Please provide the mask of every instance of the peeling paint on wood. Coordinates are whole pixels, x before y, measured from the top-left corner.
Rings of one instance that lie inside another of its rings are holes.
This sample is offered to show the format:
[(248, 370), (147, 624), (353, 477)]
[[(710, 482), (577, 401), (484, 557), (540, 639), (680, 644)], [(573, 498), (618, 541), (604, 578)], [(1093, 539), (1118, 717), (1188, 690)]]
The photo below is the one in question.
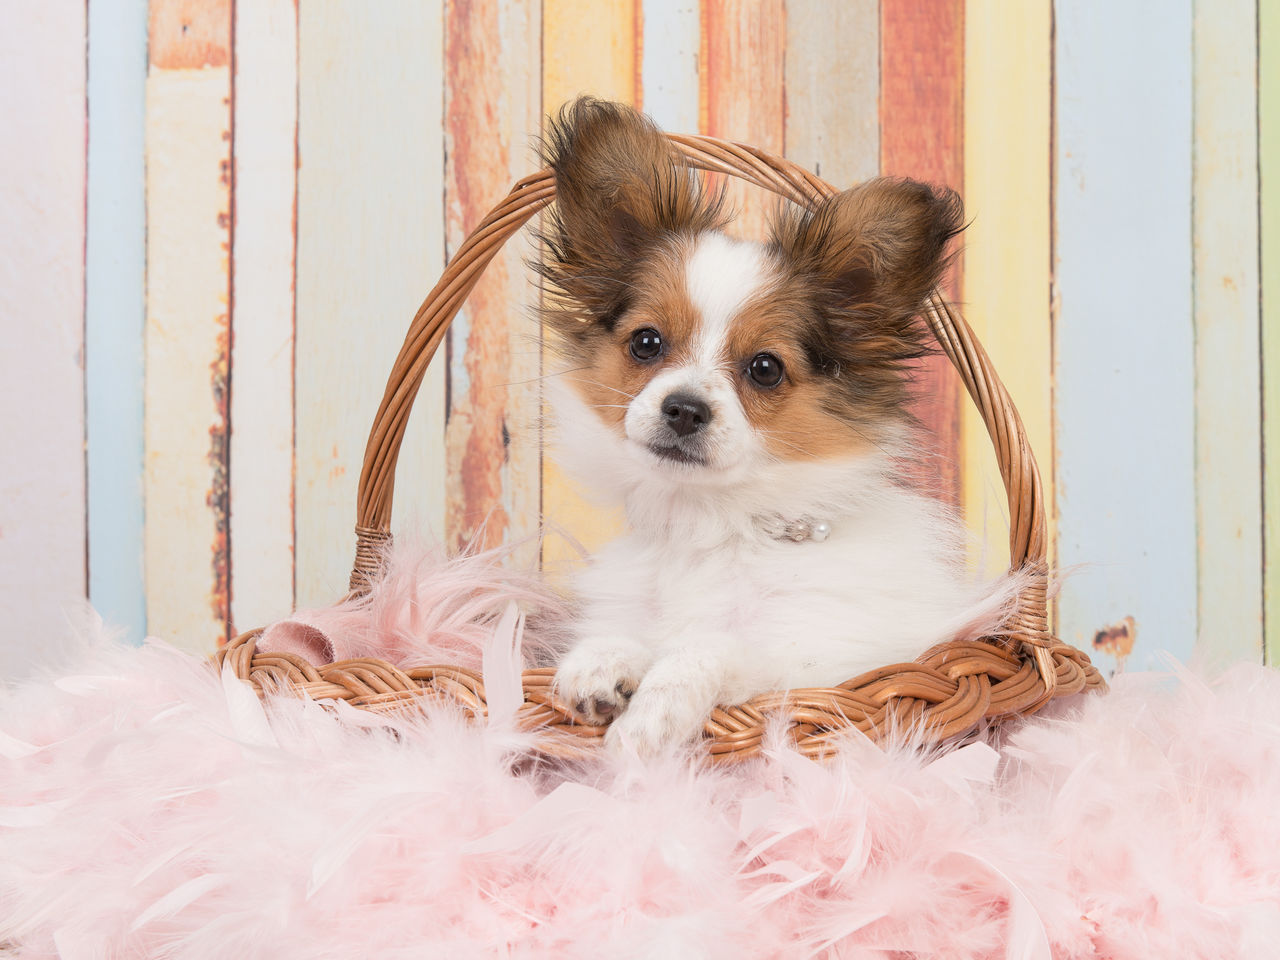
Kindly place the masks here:
[[(540, 452), (537, 419), (537, 326), (530, 320), (537, 295), (523, 264), (528, 252), (528, 236), (513, 238), (489, 266), (451, 327), (448, 343), (449, 389), (446, 447), (447, 457), (446, 543), (455, 551), (472, 544), (487, 547), (536, 533), (539, 519)], [(538, 22), (536, 2), (501, 4), (492, 1), (476, 3), (447, 2), (445, 59), (446, 189), (446, 240), (451, 251), (460, 246), (467, 234), (509, 190), (512, 183), (536, 164), (531, 142), (540, 125), (540, 100), (522, 79), (538, 68), (532, 44)]]
[(1127, 616), (1117, 623), (1096, 631), (1092, 643), (1093, 652), (1105, 654), (1115, 662), (1114, 673), (1122, 673), (1127, 660), (1133, 652), (1137, 637), (1136, 620), (1131, 616)]
[(147, 80), (147, 221), (148, 237), (146, 359), (146, 551), (148, 624), (150, 631), (192, 651), (208, 652), (227, 636), (227, 485), (226, 465), (230, 188), (230, 76), (228, 68), (166, 69), (153, 65)]
[[(881, 173), (902, 176), (961, 189), (963, 185), (963, 90), (964, 0), (881, 0), (881, 37), (880, 119)], [(959, 421), (960, 385), (948, 359), (937, 355), (922, 361), (916, 412), (936, 445), (922, 481), (948, 503), (959, 503)], [(955, 303), (960, 299), (960, 265), (958, 257), (942, 286), (947, 297)]]

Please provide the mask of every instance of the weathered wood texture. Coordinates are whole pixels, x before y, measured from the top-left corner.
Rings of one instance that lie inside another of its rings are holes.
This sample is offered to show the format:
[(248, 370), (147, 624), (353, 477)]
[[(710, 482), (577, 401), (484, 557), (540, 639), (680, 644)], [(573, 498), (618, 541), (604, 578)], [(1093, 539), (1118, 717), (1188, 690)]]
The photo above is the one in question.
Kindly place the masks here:
[[(410, 320), (443, 265), (442, 7), (439, 1), (405, 6), (316, 0), (299, 7), (299, 151), (295, 369), (296, 437), (296, 600), (301, 606), (331, 603), (345, 592), (353, 555), (356, 485), (371, 424), (391, 367)], [(422, 388), (401, 454), (396, 485), (396, 530), (440, 533), (444, 525), (443, 414), (444, 364), (434, 365)]]
[[(636, 48), (638, 19), (632, 0), (601, 6), (586, 0), (543, 0), (543, 44), (542, 105), (546, 114), (558, 109), (565, 101), (584, 93), (630, 103), (636, 100), (637, 67)], [(617, 535), (623, 525), (620, 517), (586, 501), (582, 490), (555, 464), (554, 437), (545, 437), (550, 441), (543, 462), (541, 508), (551, 530), (542, 550), (543, 566), (558, 577), (582, 559), (574, 542), (592, 550)], [(543, 369), (549, 375), (556, 369), (557, 357), (544, 350)]]
[[(702, 25), (702, 63), (703, 133), (748, 144), (779, 154), (785, 150), (785, 113), (784, 86), (787, 39), (785, 0), (703, 0)], [(730, 187), (738, 215), (731, 229), (747, 239), (762, 239), (766, 216), (772, 201), (760, 191), (742, 189), (735, 183)]]
[(0, 677), (19, 676), (50, 655), (66, 628), (66, 614), (81, 602), (85, 592), (85, 533), (83, 347), (85, 164), (85, 6), (63, 0), (53, 4), (7, 4), (5, 29), (0, 31), (0, 110), (6, 146), (0, 153), (0, 221), (7, 236), (0, 262), (0, 317), (5, 327), (6, 344), (0, 358), (0, 524), (0, 607), (4, 612), (4, 640), (0, 642)]
[[(986, 348), (1020, 412), (1039, 466), (1047, 500), (1053, 502), (1052, 353), (1050, 310), (1051, 227), (1050, 223), (1052, 15), (1050, 0), (1011, 5), (997, 0), (966, 0), (965, 15), (963, 192), (969, 225), (963, 236), (964, 315)], [(987, 431), (967, 397), (961, 400), (963, 508), (985, 571), (994, 572), (1007, 565), (1008, 504)], [(1054, 540), (1054, 517), (1049, 517), (1050, 550)]]
[(1258, 205), (1257, 62), (1257, 7), (1253, 0), (1194, 0), (1194, 140), (1193, 193), (1196, 494), (1198, 545), (1199, 640), (1204, 653), (1223, 660), (1261, 660), (1263, 644), (1262, 573), (1262, 443), (1258, 231), (1256, 218), (1240, 215)]
[[(539, 523), (541, 453), (538, 409), (540, 358), (536, 312), (537, 292), (525, 265), (533, 250), (527, 233), (512, 241), (492, 263), (450, 328), (447, 355), (435, 363), (448, 366), (447, 477), (446, 531), (449, 548), (459, 549), (473, 542), (486, 546), (536, 535)], [(540, 129), (542, 105), (538, 86), (527, 81), (539, 72), (540, 6), (537, 0), (509, 3), (488, 0), (476, 3), (446, 3), (444, 88), (447, 159), (445, 171), (446, 239), (450, 255), (515, 181), (536, 166), (535, 141)]]
[(297, 117), (297, 9), (294, 0), (256, 0), (236, 7), (234, 72), (234, 191), (232, 298), (233, 323), (230, 458), (230, 589), (233, 632), (276, 620), (293, 610), (294, 493), (293, 489), (294, 279)]
[(88, 4), (88, 156), (86, 212), (84, 325), (85, 337), (85, 415), (89, 598), (105, 621), (136, 642), (146, 634), (144, 562), (144, 397), (143, 347), (146, 261), (145, 146), (148, 7), (146, 0), (100, 1)]
[(149, 631), (190, 650), (207, 651), (226, 638), (228, 619), (228, 527), (229, 277), (231, 198), (230, 2), (205, 3), (157, 0), (150, 5), (149, 70), (147, 79), (146, 165), (147, 237), (145, 445), (147, 623)]
[[(964, 0), (880, 0), (880, 145), (881, 173), (893, 176), (905, 176), (959, 189), (963, 186), (963, 92)], [(921, 480), (947, 502), (959, 503), (959, 382), (944, 356), (928, 357), (920, 366), (917, 414), (934, 443), (931, 461), (923, 467)], [(960, 300), (960, 270), (956, 263), (942, 286), (950, 300)]]
[(1104, 18), (1083, 5), (1055, 3), (1055, 280), (1055, 411), (1059, 562), (1073, 573), (1063, 587), (1059, 609), (1062, 638), (1088, 649), (1099, 631), (1133, 617), (1138, 644), (1127, 654), (1122, 645), (1097, 649), (1100, 665), (1113, 666), (1128, 655), (1136, 667), (1153, 663), (1151, 654), (1160, 647), (1187, 658), (1195, 642), (1197, 618), (1194, 369), (1191, 284), (1192, 30), (1190, 0), (1158, 5), (1131, 0), (1110, 5)]
[(659, 126), (669, 131), (692, 132), (699, 130), (699, 55), (701, 47), (701, 4), (696, 0), (643, 0), (638, 6), (638, 15), (641, 19), (640, 41), (641, 81), (637, 94), (637, 105), (652, 117)]
[(1266, 659), (1269, 664), (1280, 664), (1280, 9), (1275, 4), (1261, 3), (1258, 8), (1258, 68), (1259, 168), (1260, 287), (1262, 314), (1264, 467), (1264, 527)]
[(851, 0), (835, 5), (818, 0), (787, 0), (785, 7), (785, 151), (787, 158), (803, 165), (841, 189), (877, 175), (880, 164), (879, 97), (880, 87), (879, 0)]

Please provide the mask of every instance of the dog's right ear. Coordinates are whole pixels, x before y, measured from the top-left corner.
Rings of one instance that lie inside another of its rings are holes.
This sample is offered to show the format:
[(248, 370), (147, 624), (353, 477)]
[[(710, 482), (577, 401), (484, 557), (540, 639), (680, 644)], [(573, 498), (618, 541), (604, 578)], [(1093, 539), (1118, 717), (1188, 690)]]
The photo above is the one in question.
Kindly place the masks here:
[(584, 97), (565, 105), (557, 117), (550, 118), (542, 152), (544, 161), (555, 173), (557, 197), (545, 218), (541, 238), (546, 246), (539, 269), (554, 297), (568, 301), (565, 309), (548, 316), (572, 334), (599, 323), (609, 328), (626, 306), (630, 283), (646, 252), (668, 235), (696, 233), (721, 226), (721, 203), (703, 191), (700, 180), (682, 162), (674, 147), (649, 119), (628, 106)]

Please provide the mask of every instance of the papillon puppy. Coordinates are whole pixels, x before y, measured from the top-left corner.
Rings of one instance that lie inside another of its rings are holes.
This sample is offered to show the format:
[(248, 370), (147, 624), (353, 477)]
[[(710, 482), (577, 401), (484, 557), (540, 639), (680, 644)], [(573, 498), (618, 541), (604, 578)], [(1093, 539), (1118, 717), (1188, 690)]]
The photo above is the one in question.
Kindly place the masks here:
[(557, 200), (544, 225), (542, 261), (547, 320), (564, 360), (553, 397), (559, 462), (598, 495), (622, 503), (631, 531), (599, 552), (575, 584), (581, 607), (575, 642), (557, 669), (556, 689), (589, 723), (610, 725), (605, 742), (647, 754), (695, 739), (713, 708), (771, 690), (833, 685), (879, 666), (913, 659), (937, 642), (996, 630), (1006, 616), (1013, 591), (1009, 582), (979, 585), (966, 573), (963, 527), (947, 509), (902, 482), (903, 464), (917, 450), (908, 406), (909, 364), (929, 351), (919, 312), (946, 265), (948, 243), (963, 227), (959, 197), (909, 180), (882, 178), (863, 183), (808, 209), (788, 208), (775, 215), (764, 243), (728, 237), (722, 196), (706, 188), (652, 122), (626, 106), (581, 98), (552, 120), (543, 150), (556, 179)]

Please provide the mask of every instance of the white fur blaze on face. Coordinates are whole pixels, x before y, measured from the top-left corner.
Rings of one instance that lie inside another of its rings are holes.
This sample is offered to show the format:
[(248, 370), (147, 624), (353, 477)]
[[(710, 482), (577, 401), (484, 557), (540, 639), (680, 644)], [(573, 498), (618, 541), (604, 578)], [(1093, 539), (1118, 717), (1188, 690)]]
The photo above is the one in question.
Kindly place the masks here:
[[(629, 438), (651, 450), (673, 449), (694, 458), (693, 469), (731, 470), (745, 463), (761, 445), (745, 414), (733, 385), (738, 373), (725, 354), (729, 331), (740, 310), (767, 285), (771, 269), (763, 246), (710, 233), (694, 239), (688, 254), (684, 275), (686, 294), (699, 322), (686, 361), (655, 376), (630, 404), (623, 424)], [(680, 395), (705, 404), (710, 415), (705, 426), (690, 438), (674, 438), (664, 412), (668, 399)]]

